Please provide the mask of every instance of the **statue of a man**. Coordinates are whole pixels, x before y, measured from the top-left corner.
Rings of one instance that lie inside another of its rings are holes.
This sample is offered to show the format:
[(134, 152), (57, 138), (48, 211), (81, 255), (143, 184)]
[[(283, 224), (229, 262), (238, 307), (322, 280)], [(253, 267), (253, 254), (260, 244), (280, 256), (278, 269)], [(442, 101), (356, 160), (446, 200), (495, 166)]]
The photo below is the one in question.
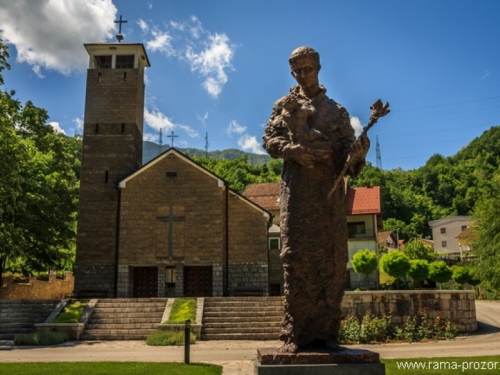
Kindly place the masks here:
[(284, 266), (284, 277), (285, 313), (281, 326), (280, 340), (285, 341), (279, 352), (295, 353), (301, 349), (318, 348), (338, 349), (338, 335), (341, 318), (340, 308), (346, 277), (348, 256), (345, 202), (345, 188), (342, 183), (332, 194), (328, 194), (349, 158), (348, 176), (356, 177), (364, 166), (370, 143), (365, 134), (356, 140), (348, 113), (342, 106), (326, 96), (326, 89), (318, 82), (318, 74), (321, 67), (318, 53), (310, 47), (299, 47), (293, 51), (289, 59), (292, 74), (298, 84), (290, 89), (290, 94), (276, 101), (265, 131), (263, 146), (273, 158), (283, 158), (284, 162), (280, 185), (282, 251), (280, 255)]

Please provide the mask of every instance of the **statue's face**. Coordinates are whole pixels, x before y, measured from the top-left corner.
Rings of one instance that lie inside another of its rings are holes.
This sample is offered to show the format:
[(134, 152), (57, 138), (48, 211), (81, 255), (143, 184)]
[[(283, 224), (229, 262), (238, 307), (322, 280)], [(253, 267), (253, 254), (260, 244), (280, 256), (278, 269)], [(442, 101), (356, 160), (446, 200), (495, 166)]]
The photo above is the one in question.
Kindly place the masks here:
[(292, 70), (292, 74), (295, 79), (300, 86), (304, 88), (316, 88), (319, 84), (318, 79), (319, 67), (315, 61), (311, 58), (305, 56), (294, 61), (293, 65), (291, 66)]

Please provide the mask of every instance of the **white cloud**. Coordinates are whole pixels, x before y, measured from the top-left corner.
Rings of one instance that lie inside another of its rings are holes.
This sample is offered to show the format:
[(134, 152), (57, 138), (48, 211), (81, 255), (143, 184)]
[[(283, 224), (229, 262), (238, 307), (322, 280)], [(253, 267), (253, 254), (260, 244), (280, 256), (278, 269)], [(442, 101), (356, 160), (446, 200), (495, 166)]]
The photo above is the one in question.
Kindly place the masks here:
[(84, 123), (82, 118), (76, 118), (71, 121), (75, 124), (77, 130), (83, 130), (83, 127)]
[(255, 136), (250, 136), (249, 134), (245, 134), (238, 140), (238, 144), (243, 150), (253, 152), (251, 153), (260, 154), (266, 154), (266, 153), (262, 148), (260, 144), (257, 140)]
[(198, 131), (186, 125), (177, 125), (180, 129), (184, 130), (190, 137), (198, 137), (199, 135)]
[(350, 123), (353, 128), (355, 132), (355, 136), (358, 137), (361, 133), (363, 129), (363, 126), (359, 118), (357, 117), (351, 117), (350, 119)]
[(149, 26), (144, 20), (140, 19), (137, 22), (138, 26), (139, 26), (143, 33), (148, 33), (149, 31)]
[(158, 134), (148, 133), (143, 133), (143, 141), (147, 141), (157, 143), (159, 138), (159, 136)]
[(38, 77), (43, 77), (42, 69), (54, 70), (66, 75), (76, 71), (84, 71), (88, 64), (87, 54), (82, 44), (90, 41), (97, 42), (102, 42), (113, 36), (116, 26), (114, 22), (117, 10), (111, 0), (95, 0), (77, 1), (57, 0), (43, 1), (21, 0), (0, 0), (0, 36), (6, 43), (13, 44), (17, 51), (17, 60), (30, 65)]
[(63, 130), (58, 122), (50, 122), (47, 124), (53, 127), (55, 133), (61, 133), (65, 135), (66, 134), (64, 130)]
[[(175, 131), (176, 129), (180, 129), (184, 132), (190, 137), (198, 137), (199, 133), (194, 129), (187, 125), (179, 124), (174, 124), (174, 122), (160, 111), (155, 108), (150, 111), (147, 107), (144, 110), (144, 119), (147, 125), (153, 129), (159, 132), (161, 128), (164, 136), (165, 136), (172, 131)], [(159, 138), (156, 136), (156, 140)]]
[(169, 132), (173, 130), (175, 126), (171, 120), (161, 112), (157, 109), (153, 109), (151, 112), (148, 108), (144, 108), (144, 119), (147, 125), (152, 128), (158, 131), (161, 129), (164, 131), (169, 131)]
[(170, 21), (165, 30), (161, 30), (158, 26), (154, 26), (150, 31), (151, 39), (146, 42), (146, 47), (153, 52), (157, 51), (176, 58), (188, 64), (192, 72), (198, 73), (203, 79), (202, 87), (214, 98), (218, 97), (228, 80), (227, 71), (233, 69), (232, 64), (234, 53), (236, 47), (232, 44), (226, 34), (212, 33), (204, 29), (201, 23), (196, 16), (192, 16), (188, 21), (182, 22)]
[(197, 119), (202, 123), (205, 128), (206, 126), (206, 121), (208, 118), (209, 116), (207, 111), (203, 116), (198, 116), (197, 114)]
[(226, 130), (226, 132), (230, 137), (233, 133), (240, 134), (241, 134), (247, 130), (246, 126), (241, 125), (236, 122), (238, 121), (232, 120), (231, 120)]
[(159, 51), (164, 53), (168, 56), (172, 55), (175, 53), (171, 45), (171, 36), (165, 32), (156, 29), (151, 31), (154, 38), (146, 42), (146, 48), (153, 52)]
[(203, 50), (197, 53), (189, 46), (186, 52), (186, 57), (191, 66), (191, 70), (199, 72), (205, 79), (203, 86), (212, 97), (217, 98), (228, 79), (224, 69), (232, 69), (231, 61), (233, 56), (233, 47), (229, 43), (229, 38), (224, 34), (217, 34), (213, 35), (209, 35), (208, 39)]

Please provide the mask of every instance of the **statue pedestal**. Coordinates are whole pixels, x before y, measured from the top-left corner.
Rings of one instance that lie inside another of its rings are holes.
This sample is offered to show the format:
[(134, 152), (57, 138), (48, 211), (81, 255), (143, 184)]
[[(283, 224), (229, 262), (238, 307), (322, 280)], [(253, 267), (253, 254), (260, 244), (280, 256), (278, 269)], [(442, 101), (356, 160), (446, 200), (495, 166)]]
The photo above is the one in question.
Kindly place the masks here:
[(254, 361), (256, 375), (351, 375), (385, 375), (385, 365), (380, 362), (378, 353), (365, 350), (351, 350), (345, 349), (338, 351), (320, 350), (306, 350), (295, 353), (279, 353), (276, 348), (262, 348), (257, 350), (257, 357)]

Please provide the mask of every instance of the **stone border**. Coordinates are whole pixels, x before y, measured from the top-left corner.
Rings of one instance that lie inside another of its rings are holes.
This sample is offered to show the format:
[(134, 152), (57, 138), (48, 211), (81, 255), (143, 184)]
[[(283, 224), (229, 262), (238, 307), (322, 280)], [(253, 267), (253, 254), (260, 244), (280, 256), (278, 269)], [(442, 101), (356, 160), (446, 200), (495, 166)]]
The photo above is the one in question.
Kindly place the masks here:
[[(204, 298), (197, 298), (196, 317), (196, 324), (191, 324), (191, 331), (196, 335), (196, 339), (201, 340), (202, 321), (204, 305)], [(162, 330), (166, 330), (172, 327), (181, 329), (186, 326), (183, 324), (164, 324), (163, 322), (168, 320), (171, 310), (173, 304), (176, 298), (169, 298), (162, 317), (160, 324), (157, 324), (157, 329)]]
[(68, 304), (69, 300), (62, 300), (56, 307), (45, 321), (44, 323), (35, 324), (35, 328), (37, 332), (44, 331), (66, 332), (68, 335), (71, 341), (79, 340), (83, 332), (87, 326), (89, 320), (98, 301), (98, 299), (91, 299), (86, 306), (78, 323), (53, 323), (53, 321), (65, 307)]

